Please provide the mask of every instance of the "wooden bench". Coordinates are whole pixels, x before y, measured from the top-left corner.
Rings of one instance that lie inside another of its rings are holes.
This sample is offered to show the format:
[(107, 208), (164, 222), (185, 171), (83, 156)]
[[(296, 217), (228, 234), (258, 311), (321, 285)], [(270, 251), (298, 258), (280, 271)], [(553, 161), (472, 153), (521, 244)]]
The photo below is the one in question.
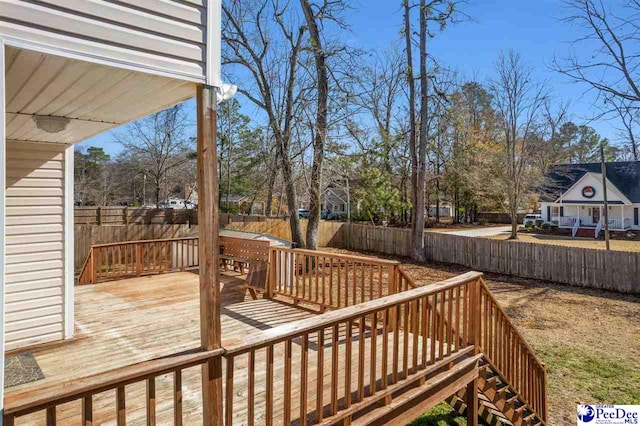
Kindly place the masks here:
[(226, 270), (230, 264), (233, 269), (241, 273), (247, 271), (246, 285), (250, 292), (253, 298), (256, 298), (255, 290), (262, 291), (266, 291), (266, 280), (268, 279), (269, 253), (271, 242), (266, 240), (258, 240), (228, 237), (219, 237), (221, 249), (220, 257), (221, 267)]

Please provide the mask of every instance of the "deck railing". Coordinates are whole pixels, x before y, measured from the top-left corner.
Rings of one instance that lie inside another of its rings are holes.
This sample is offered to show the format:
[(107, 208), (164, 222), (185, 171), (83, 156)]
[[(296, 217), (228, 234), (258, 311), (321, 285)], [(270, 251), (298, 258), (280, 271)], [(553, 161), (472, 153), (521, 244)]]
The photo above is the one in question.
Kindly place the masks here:
[[(183, 370), (195, 367), (212, 362), (222, 362), (223, 349), (208, 351), (200, 351), (186, 352), (125, 367), (75, 381), (68, 385), (47, 387), (29, 391), (24, 394), (15, 394), (5, 398), (4, 426), (13, 426), (17, 418), (45, 410), (46, 425), (57, 425), (57, 408), (65, 404), (76, 402), (81, 405), (81, 419), (73, 424), (91, 425), (102, 423), (115, 417), (117, 425), (126, 425), (127, 397), (126, 386), (131, 385), (142, 384), (146, 385), (146, 413), (147, 425), (156, 425), (156, 378), (169, 374), (173, 376), (173, 424), (179, 426), (183, 425)], [(94, 410), (96, 395), (115, 390), (115, 403), (112, 410), (107, 407), (106, 413), (103, 403), (98, 407), (100, 411)]]
[(180, 271), (198, 267), (198, 237), (136, 241), (94, 245), (91, 248), (87, 259), (79, 276), (78, 284), (94, 284), (101, 281), (116, 280), (123, 278), (160, 273)]
[(413, 289), (351, 306), (247, 336), (239, 345), (225, 349), (226, 368), (225, 383), (225, 424), (299, 424), (332, 424), (349, 418), (367, 407), (389, 398), (397, 390), (425, 379), (425, 370), (460, 352), (474, 353), (474, 325), (479, 319), (479, 311), (474, 311), (474, 295), (479, 293), (480, 273), (469, 273), (437, 284)]
[[(472, 361), (480, 356), (530, 411), (543, 421), (547, 420), (546, 369), (500, 307), (482, 280), (482, 274), (473, 272), (419, 288), (397, 263), (325, 253), (278, 249), (271, 252), (277, 262), (293, 254), (300, 257), (288, 262), (295, 267), (301, 262), (313, 262), (311, 269), (296, 268), (299, 274), (308, 274), (303, 301), (321, 303), (324, 294), (324, 305), (329, 308), (342, 307), (316, 316), (245, 336), (237, 344), (214, 351), (185, 353), (123, 368), (76, 381), (68, 385), (41, 389), (21, 395), (13, 395), (5, 401), (5, 423), (12, 426), (15, 418), (45, 410), (47, 424), (56, 425), (56, 407), (80, 399), (83, 425), (115, 417), (119, 426), (126, 423), (126, 386), (138, 383), (146, 384), (147, 425), (156, 425), (155, 379), (162, 374), (174, 374), (174, 424), (182, 425), (182, 370), (214, 361), (225, 374), (211, 378), (223, 382), (223, 401), (218, 424), (247, 424), (331, 424), (347, 421), (367, 408), (380, 403), (390, 404), (392, 395), (412, 385), (423, 385), (433, 371), (446, 370), (460, 360)], [(334, 283), (333, 299), (320, 290), (331, 285), (326, 279), (322, 288), (322, 269), (345, 268), (358, 268), (354, 279)], [(99, 417), (95, 417), (92, 406), (94, 395), (113, 389), (116, 396), (112, 409), (101, 396)], [(269, 290), (273, 293), (295, 294), (295, 288), (281, 282)], [(301, 283), (297, 288), (300, 296), (303, 287)], [(380, 273), (379, 267), (390, 269)]]
[(392, 294), (408, 289), (405, 279), (401, 283), (398, 278), (399, 262), (372, 258), (317, 251), (271, 247), (270, 275), (267, 290), (268, 295), (284, 296), (292, 299), (296, 302), (303, 302), (317, 305), (323, 308), (344, 308)]
[(530, 410), (536, 413), (545, 423), (547, 420), (547, 404), (546, 395), (547, 379), (546, 366), (538, 360), (534, 352), (500, 306), (486, 285), (481, 281), (479, 306), (480, 312), (480, 348), (493, 370), (497, 371)]

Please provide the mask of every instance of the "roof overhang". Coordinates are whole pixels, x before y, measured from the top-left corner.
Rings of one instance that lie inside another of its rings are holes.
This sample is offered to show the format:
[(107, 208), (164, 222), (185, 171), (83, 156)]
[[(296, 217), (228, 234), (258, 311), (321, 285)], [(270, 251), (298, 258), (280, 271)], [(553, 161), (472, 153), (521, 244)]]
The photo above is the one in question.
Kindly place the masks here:
[[(159, 111), (193, 97), (195, 93), (197, 83), (120, 68), (13, 47), (5, 46), (6, 114), (6, 139), (12, 141), (37, 142), (71, 144), (79, 142), (103, 132)], [(69, 121), (64, 130), (54, 133), (50, 133), (37, 126), (35, 116), (60, 117)]]

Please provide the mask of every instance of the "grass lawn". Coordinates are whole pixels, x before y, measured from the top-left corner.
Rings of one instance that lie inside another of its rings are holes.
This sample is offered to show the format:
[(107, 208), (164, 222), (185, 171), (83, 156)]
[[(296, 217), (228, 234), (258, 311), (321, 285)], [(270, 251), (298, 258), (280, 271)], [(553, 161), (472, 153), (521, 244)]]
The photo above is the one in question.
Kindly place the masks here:
[[(549, 425), (576, 425), (576, 404), (595, 403), (640, 404), (640, 297), (586, 289), (539, 281), (487, 274), (486, 281), (501, 305), (548, 368), (549, 386)], [(411, 263), (409, 259), (398, 259), (417, 283), (423, 285), (434, 282), (468, 271), (465, 267), (447, 265), (419, 265)], [(465, 425), (464, 419), (454, 416), (446, 405), (440, 405), (414, 422), (415, 426), (440, 425)]]
[[(529, 234), (520, 232), (519, 238), (516, 242), (530, 242), (544, 244), (578, 247), (605, 250), (605, 241), (585, 238), (575, 238), (555, 235), (537, 234)], [(640, 241), (615, 240), (611, 240), (611, 249), (621, 251), (640, 252)], [(507, 240), (509, 236), (509, 234), (501, 234), (492, 236), (486, 237), (487, 238)]]

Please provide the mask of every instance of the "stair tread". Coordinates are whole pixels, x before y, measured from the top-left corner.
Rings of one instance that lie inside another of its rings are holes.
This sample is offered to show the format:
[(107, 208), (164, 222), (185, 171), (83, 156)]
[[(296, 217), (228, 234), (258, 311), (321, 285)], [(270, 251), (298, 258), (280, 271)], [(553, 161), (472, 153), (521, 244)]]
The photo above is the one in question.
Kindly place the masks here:
[[(414, 399), (424, 394), (428, 389), (436, 386), (443, 380), (449, 377), (451, 373), (451, 370), (446, 370), (432, 377), (428, 380), (429, 386), (425, 385), (417, 387), (409, 388), (399, 396), (393, 399), (391, 403), (386, 405), (381, 406), (352, 421), (351, 425), (365, 425), (376, 419), (392, 412), (398, 408), (408, 403)], [(457, 364), (456, 367), (463, 366), (477, 362), (472, 357), (464, 360)]]

